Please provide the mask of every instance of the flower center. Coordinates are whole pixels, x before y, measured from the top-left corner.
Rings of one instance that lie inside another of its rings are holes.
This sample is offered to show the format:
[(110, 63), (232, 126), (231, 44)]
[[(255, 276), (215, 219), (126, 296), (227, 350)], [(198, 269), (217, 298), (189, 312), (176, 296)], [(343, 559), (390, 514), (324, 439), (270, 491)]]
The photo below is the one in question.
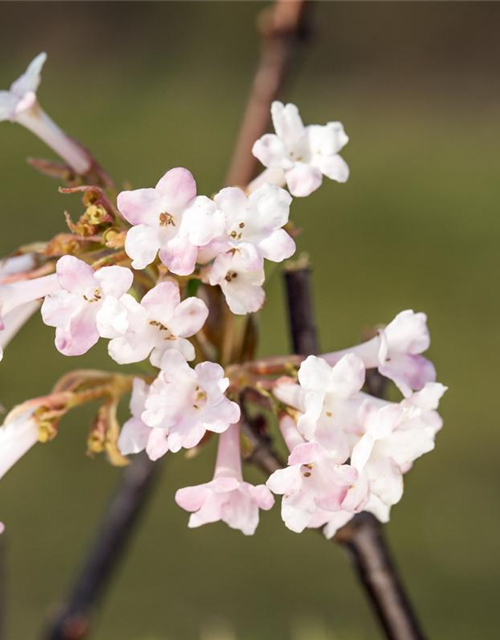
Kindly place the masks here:
[(310, 462), (309, 464), (305, 464), (301, 466), (301, 470), (300, 468), (302, 474), (304, 478), (309, 478), (312, 474), (313, 465)]
[(197, 385), (195, 388), (193, 407), (195, 410), (199, 410), (205, 406), (207, 401), (207, 393)]
[(170, 225), (175, 226), (176, 226), (175, 219), (173, 215), (169, 213), (165, 212), (159, 214), (159, 225), (165, 227)]
[(99, 288), (96, 288), (93, 293), (92, 297), (90, 297), (85, 294), (83, 294), (83, 299), (88, 302), (92, 303), (93, 302), (99, 302), (102, 298), (102, 294)]
[(166, 334), (162, 336), (164, 340), (168, 340), (175, 339), (175, 338), (168, 328), (160, 322), (155, 320), (150, 320), (149, 324), (154, 327), (157, 328), (160, 333)]
[(229, 271), (226, 275), (225, 277), (225, 281), (230, 282), (238, 277), (238, 273)]
[(242, 230), (246, 227), (244, 222), (240, 222), (237, 226), (236, 229), (233, 228), (229, 235), (234, 240), (239, 240), (242, 238), (243, 232)]

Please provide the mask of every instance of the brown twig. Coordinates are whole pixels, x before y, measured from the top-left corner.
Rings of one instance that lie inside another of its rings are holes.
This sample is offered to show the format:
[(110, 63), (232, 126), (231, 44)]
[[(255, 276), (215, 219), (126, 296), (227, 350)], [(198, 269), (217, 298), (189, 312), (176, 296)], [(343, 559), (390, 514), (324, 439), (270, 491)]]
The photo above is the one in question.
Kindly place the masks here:
[(298, 49), (297, 45), (307, 36), (307, 16), (311, 4), (311, 0), (277, 0), (274, 5), (265, 9), (259, 17), (258, 25), (262, 40), (260, 61), (248, 101), (225, 183), (229, 185), (247, 185), (255, 175), (257, 161), (251, 153), (254, 142), (265, 133), (269, 122), (271, 103), (278, 97)]
[[(359, 579), (382, 626), (388, 640), (423, 640), (424, 637), (393, 561), (379, 521), (369, 513), (362, 513), (354, 517), (350, 523), (339, 530), (334, 539), (348, 550), (358, 574)], [(318, 341), (313, 316), (310, 276), (309, 270), (294, 269), (286, 272), (286, 285), (288, 309), (294, 349), (300, 354), (305, 354), (305, 349), (311, 348), (313, 353), (318, 351)], [(377, 379), (377, 389), (381, 389)], [(304, 305), (308, 305), (309, 309), (304, 309)], [(294, 320), (293, 315), (299, 316)]]
[(124, 472), (117, 490), (106, 512), (97, 534), (77, 576), (69, 596), (57, 609), (56, 613), (42, 634), (43, 640), (81, 640), (87, 636), (91, 622), (92, 613), (105, 589), (123, 558), (132, 535), (155, 485), (161, 465), (153, 462), (144, 454), (136, 457), (131, 465)]

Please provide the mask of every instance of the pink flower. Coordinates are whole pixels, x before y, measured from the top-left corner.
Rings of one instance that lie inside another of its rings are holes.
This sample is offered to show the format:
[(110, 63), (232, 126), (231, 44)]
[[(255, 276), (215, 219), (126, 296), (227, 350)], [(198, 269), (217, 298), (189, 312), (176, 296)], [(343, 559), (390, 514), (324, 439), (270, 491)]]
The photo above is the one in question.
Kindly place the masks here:
[(38, 103), (36, 93), (41, 81), (41, 71), (47, 57), (46, 53), (40, 53), (30, 64), (25, 73), (18, 78), (10, 87), (9, 91), (0, 91), (0, 121), (7, 120), (21, 124), (36, 135), (64, 159), (75, 172), (82, 175), (88, 172), (91, 167), (91, 160), (86, 150), (63, 132), (50, 118), (43, 110)]
[(161, 359), (161, 372), (151, 386), (145, 402), (145, 410), (140, 417), (144, 423), (155, 430), (155, 451), (153, 455), (148, 451), (151, 458), (155, 459), (168, 451), (176, 452), (183, 448), (192, 448), (199, 443), (207, 431), (222, 433), (240, 419), (240, 407), (225, 396), (230, 381), (224, 375), (224, 371), (220, 365), (209, 362), (200, 363), (194, 369), (189, 366), (179, 351), (167, 350)]
[(362, 429), (363, 412), (365, 403), (369, 396), (360, 392), (364, 382), (365, 371), (362, 361), (353, 354), (347, 354), (332, 368), (324, 359), (310, 355), (301, 365), (298, 375), (299, 384), (282, 384), (277, 386), (274, 393), (277, 398), (300, 411), (301, 415), (298, 421), (298, 429), (306, 440), (316, 442), (325, 447), (339, 464), (344, 463), (349, 458), (351, 442)]
[(230, 309), (234, 314), (241, 315), (258, 311), (264, 305), (265, 295), (263, 286), (265, 276), (263, 268), (249, 269), (247, 262), (240, 252), (219, 254), (209, 272), (209, 281), (211, 285), (220, 285)]
[[(35, 255), (30, 253), (6, 258), (0, 261), (0, 361), (3, 357), (3, 350), (15, 335), (36, 311), (40, 304), (37, 299), (58, 286), (55, 276), (49, 276), (45, 278), (26, 280), (26, 274), (36, 266)], [(12, 276), (25, 279), (13, 282), (9, 282)]]
[(3, 358), (3, 350), (22, 327), (38, 309), (41, 304), (37, 301), (31, 301), (23, 304), (8, 312), (2, 320), (2, 327), (0, 331), (0, 362)]
[(159, 455), (155, 455), (155, 443), (158, 439), (163, 446), (164, 439), (163, 434), (160, 429), (153, 429), (147, 426), (142, 420), (141, 416), (145, 409), (145, 404), (149, 391), (149, 387), (143, 379), (135, 378), (133, 382), (133, 387), (130, 405), (132, 416), (123, 426), (121, 430), (118, 442), (118, 448), (123, 455), (137, 454), (146, 449), (148, 456), (152, 459), (156, 459), (165, 453), (165, 450)]
[(136, 269), (142, 269), (154, 261), (159, 250), (161, 261), (174, 273), (180, 275), (189, 275), (194, 271), (199, 247), (207, 244), (222, 232), (223, 226), (222, 216), (218, 214), (212, 201), (202, 196), (196, 198), (196, 183), (191, 173), (185, 168), (173, 168), (161, 178), (156, 187), (121, 192), (118, 197), (118, 208), (127, 221), (134, 225), (127, 234), (125, 246), (126, 252), (133, 259), (132, 266)]
[(180, 507), (191, 513), (188, 526), (192, 528), (219, 521), (223, 521), (232, 528), (241, 530), (245, 535), (253, 535), (259, 523), (259, 509), (267, 510), (271, 509), (274, 503), (274, 498), (268, 488), (264, 485), (255, 486), (243, 481), (241, 467), (239, 425), (233, 425), (219, 437), (219, 444), (214, 479), (210, 482), (196, 486), (179, 489), (176, 493), (175, 500)]
[[(9, 415), (0, 429), (0, 478), (2, 478), (18, 460), (30, 450), (38, 441), (38, 423), (32, 418), (34, 409), (30, 409), (21, 414), (16, 417)], [(0, 535), (4, 530), (4, 525), (0, 522)]]
[(281, 419), (280, 428), (291, 453), (286, 468), (274, 472), (265, 484), (274, 493), (283, 495), (281, 512), (283, 520), (288, 528), (300, 534), (305, 528), (319, 528), (331, 519), (332, 515), (349, 509), (350, 517), (364, 506), (367, 498), (367, 483), (358, 483), (358, 474), (356, 469), (349, 465), (340, 465), (335, 462), (335, 458), (323, 447), (317, 443), (305, 441), (300, 435), (293, 420), (288, 416)]
[(108, 297), (104, 302), (97, 318), (97, 327), (101, 337), (110, 338), (109, 351), (112, 358), (121, 365), (143, 360), (151, 354), (152, 365), (160, 366), (161, 357), (167, 349), (178, 349), (188, 361), (195, 358), (194, 346), (185, 338), (193, 336), (201, 329), (208, 315), (208, 308), (203, 301), (195, 297), (188, 298), (181, 302), (179, 287), (175, 282), (162, 282), (152, 289), (145, 295), (140, 303), (128, 294), (120, 298)]
[[(238, 250), (250, 269), (256, 270), (262, 268), (264, 259), (276, 262), (281, 262), (295, 253), (295, 242), (282, 227), (288, 223), (290, 205), (293, 198), (286, 191), (274, 185), (265, 184), (247, 197), (241, 189), (229, 187), (222, 190), (215, 196), (215, 203), (219, 210), (223, 213), (225, 222), (224, 239), (226, 246), (226, 250)], [(215, 240), (220, 243), (222, 238)]]
[(374, 338), (358, 346), (340, 351), (327, 354), (322, 356), (328, 363), (335, 364), (347, 353), (353, 353), (363, 360), (364, 365), (368, 368), (377, 367), (380, 373), (394, 381), (405, 396), (410, 396), (413, 390), (421, 390), (427, 382), (435, 382), (436, 376), (435, 368), (432, 363), (420, 354), (427, 350), (430, 344), (430, 338), (427, 326), (427, 316), (423, 313), (416, 313), (410, 309), (400, 313)]
[[(285, 383), (278, 385), (274, 393), (282, 401), (299, 411), (298, 428), (308, 443), (295, 446), (289, 463), (293, 464), (295, 451), (304, 452), (315, 461), (325, 456), (334, 463), (340, 464), (348, 460), (357, 473), (357, 479), (352, 485), (339, 511), (352, 512), (359, 510), (359, 504), (363, 503), (363, 510), (369, 511), (382, 521), (388, 521), (391, 507), (400, 500), (403, 492), (403, 474), (407, 472), (418, 457), (433, 449), (435, 436), (443, 424), (437, 411), (439, 400), (447, 388), (437, 383), (427, 383), (423, 389), (397, 403), (378, 399), (360, 391), (362, 383), (362, 363), (354, 354), (347, 354), (332, 368), (322, 359), (311, 356), (305, 360), (299, 371), (299, 384)], [(298, 486), (295, 498), (298, 504), (297, 510), (287, 512), (287, 518), (298, 522), (297, 527), (307, 520), (307, 513), (312, 519), (311, 492), (306, 497), (300, 486), (283, 484), (283, 492), (293, 494), (292, 486)], [(330, 517), (318, 512), (312, 522), (326, 524), (325, 535), (330, 537), (349, 520), (348, 513), (336, 513)], [(288, 469), (283, 472), (285, 480), (297, 482), (298, 472)], [(297, 462), (307, 459), (303, 455)]]
[(6, 278), (13, 275), (27, 273), (36, 267), (36, 258), (34, 253), (27, 253), (26, 254), (22, 254), (5, 258), (0, 261), (0, 283)]
[(6, 317), (9, 313), (26, 304), (38, 300), (55, 291), (59, 288), (59, 284), (56, 275), (43, 276), (43, 277), (26, 280), (21, 280), (14, 282), (0, 285), (0, 320)]
[(322, 185), (323, 175), (339, 182), (345, 182), (349, 176), (348, 166), (338, 153), (349, 142), (341, 122), (329, 122), (326, 126), (312, 125), (305, 127), (296, 106), (292, 104), (284, 105), (280, 102), (273, 102), (271, 112), (276, 134), (266, 134), (254, 143), (253, 154), (268, 170), (249, 186), (252, 191), (264, 181), (275, 181), (276, 185), (286, 182), (292, 195), (300, 197), (308, 196)]
[(440, 399), (447, 389), (442, 384), (428, 382), (422, 390), (405, 399), (399, 404), (387, 403), (367, 415), (365, 432), (354, 447), (351, 456), (351, 463), (361, 472), (365, 474), (370, 485), (370, 500), (365, 508), (384, 522), (388, 521), (390, 508), (401, 499), (403, 492), (403, 474), (409, 470), (415, 460), (433, 449), (436, 433), (442, 428), (442, 420), (437, 411)]
[(57, 262), (56, 273), (59, 289), (46, 297), (42, 307), (42, 316), (45, 324), (56, 327), (56, 348), (65, 355), (72, 356), (85, 354), (98, 340), (97, 316), (107, 296), (119, 298), (131, 287), (133, 278), (132, 272), (128, 269), (118, 266), (104, 267), (95, 271), (86, 263), (72, 256), (64, 256)]

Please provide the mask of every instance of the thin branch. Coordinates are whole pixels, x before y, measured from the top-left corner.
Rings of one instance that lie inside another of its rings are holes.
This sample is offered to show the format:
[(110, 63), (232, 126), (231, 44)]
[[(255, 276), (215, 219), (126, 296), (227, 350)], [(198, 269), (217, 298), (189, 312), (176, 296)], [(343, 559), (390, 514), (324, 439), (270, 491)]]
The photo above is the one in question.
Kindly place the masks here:
[(364, 512), (357, 515), (346, 525), (338, 531), (334, 539), (346, 548), (373, 609), (389, 640), (421, 640), (425, 638), (403, 585), (390, 551), (388, 543), (383, 534), (383, 528), (379, 521), (370, 513)]
[[(389, 640), (423, 640), (424, 636), (419, 627), (416, 617), (390, 554), (387, 542), (383, 537), (381, 523), (369, 513), (362, 513), (354, 517), (351, 522), (339, 530), (334, 539), (348, 550), (361, 583), (378, 618)], [(317, 350), (317, 334), (313, 318), (310, 274), (309, 270), (293, 269), (286, 272), (286, 290), (293, 344), (297, 352), (303, 354), (305, 349), (311, 346), (313, 352)], [(309, 305), (309, 309), (304, 309), (304, 305)], [(298, 318), (292, 319), (296, 313)], [(379, 381), (372, 380), (372, 384)], [(377, 385), (380, 392), (381, 387)]]
[(309, 267), (297, 268), (292, 265), (284, 271), (290, 332), (293, 353), (302, 356), (318, 353), (319, 349), (317, 330), (315, 325), (312, 298), (311, 273)]
[(246, 185), (254, 178), (258, 161), (252, 156), (252, 147), (255, 141), (265, 133), (269, 122), (271, 104), (279, 95), (297, 53), (298, 46), (307, 36), (307, 17), (312, 1), (300, 0), (277, 0), (274, 5), (265, 9), (259, 17), (258, 25), (262, 40), (260, 60), (246, 108), (228, 173), (225, 181), (226, 185)]
[(138, 523), (156, 482), (161, 464), (153, 462), (143, 453), (137, 456), (132, 463), (123, 473), (122, 479), (105, 515), (95, 538), (77, 576), (68, 598), (59, 606), (55, 615), (42, 634), (43, 640), (81, 640), (87, 636), (91, 622), (92, 614), (118, 566), (122, 562), (134, 530)]

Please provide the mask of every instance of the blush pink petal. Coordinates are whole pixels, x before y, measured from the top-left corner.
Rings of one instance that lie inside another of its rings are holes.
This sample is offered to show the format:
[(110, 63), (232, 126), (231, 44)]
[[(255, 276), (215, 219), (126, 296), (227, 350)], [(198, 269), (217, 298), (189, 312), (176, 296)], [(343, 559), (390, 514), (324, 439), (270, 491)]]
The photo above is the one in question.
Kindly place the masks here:
[(145, 224), (152, 226), (158, 224), (158, 217), (163, 211), (163, 207), (162, 196), (153, 188), (143, 188), (130, 191), (124, 191), (119, 194), (117, 200), (117, 205), (120, 212), (123, 216), (130, 224), (135, 225)]
[(161, 193), (165, 200), (167, 207), (167, 212), (177, 214), (187, 207), (190, 202), (196, 197), (196, 183), (190, 171), (184, 168), (175, 168), (168, 171), (159, 181), (156, 186), (156, 190)]

